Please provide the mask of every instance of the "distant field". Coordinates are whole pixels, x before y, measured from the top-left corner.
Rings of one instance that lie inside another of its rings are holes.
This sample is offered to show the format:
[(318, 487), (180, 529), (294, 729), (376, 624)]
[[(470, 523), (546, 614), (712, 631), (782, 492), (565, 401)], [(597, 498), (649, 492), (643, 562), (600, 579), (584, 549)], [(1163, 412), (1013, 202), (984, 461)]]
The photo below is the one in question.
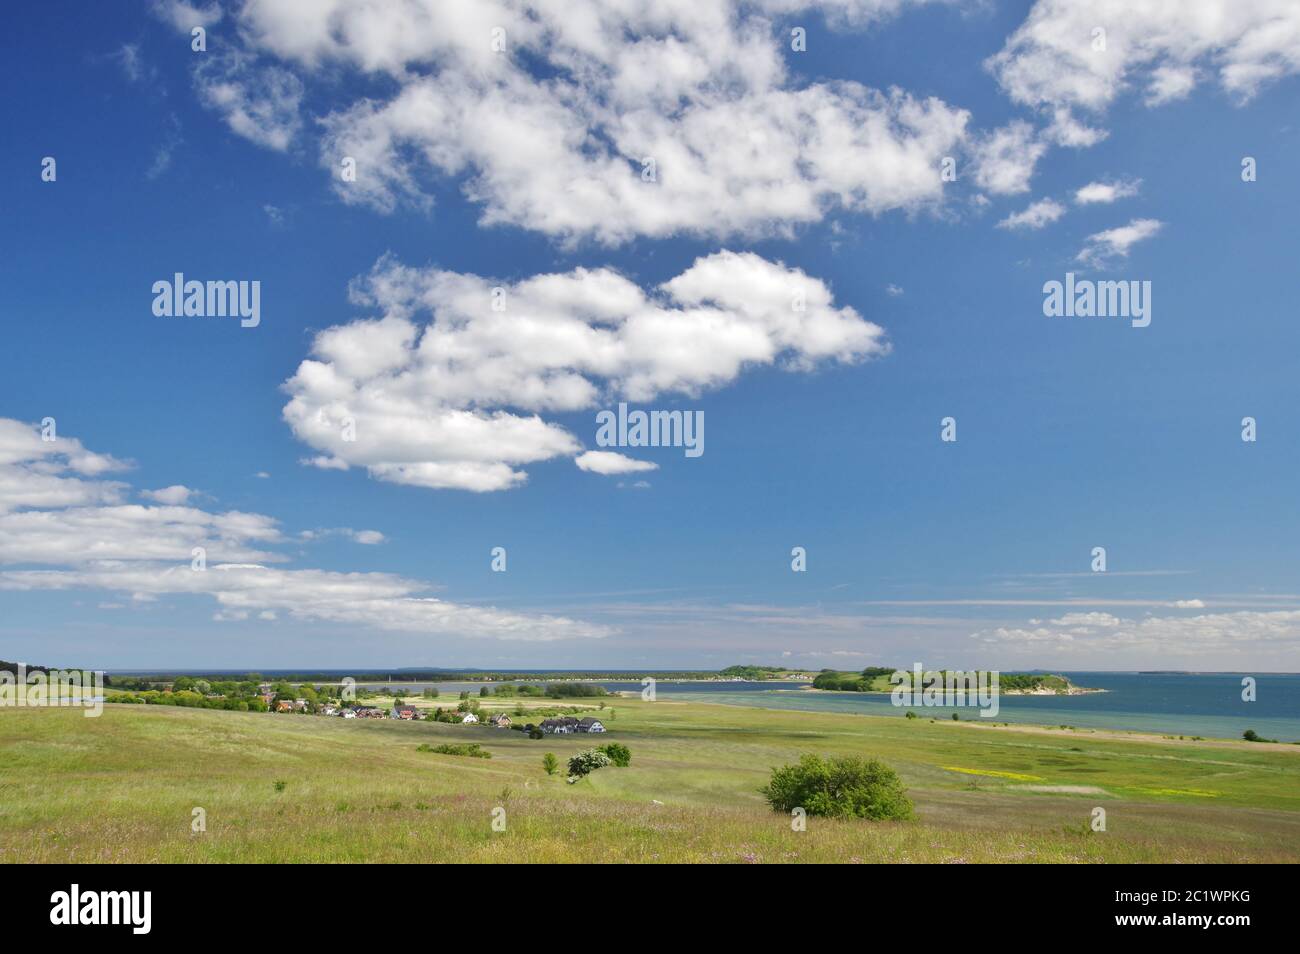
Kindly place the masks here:
[[(0, 861), (198, 862), (362, 861), (717, 861), (1300, 862), (1300, 747), (1177, 741), (1101, 732), (1032, 729), (897, 718), (756, 709), (662, 700), (607, 699), (608, 735), (528, 739), (518, 732), (456, 725), (245, 713), (152, 706), (108, 706), (98, 720), (71, 709), (0, 709)], [(791, 832), (789, 818), (770, 811), (757, 793), (771, 768), (807, 752), (876, 756), (898, 769), (916, 802), (918, 821), (907, 823), (836, 822), (809, 817), (807, 832)], [(617, 740), (632, 748), (631, 767), (601, 769), (575, 786), (543, 773), (542, 754), (552, 751), (561, 759), (599, 742)], [(417, 745), (477, 741), (494, 755), (490, 760), (418, 752)], [(1093, 806), (1107, 809), (1107, 832), (1087, 831)], [(191, 833), (193, 808), (206, 809), (207, 833)], [(506, 831), (492, 831), (492, 812), (505, 808)]]
[[(480, 696), (471, 693), (472, 700), (478, 704), (481, 713), (493, 714), (502, 713), (514, 717), (518, 707), (525, 710), (524, 720), (530, 720), (529, 712), (573, 708), (597, 711), (603, 702), (608, 705), (619, 700), (618, 696), (594, 698), (508, 697)], [(426, 698), (418, 694), (400, 696), (403, 705), (418, 709), (431, 711), (438, 708), (454, 710), (461, 700), (456, 693), (433, 698)], [(382, 692), (356, 699), (356, 704), (388, 709), (394, 705), (397, 697)]]

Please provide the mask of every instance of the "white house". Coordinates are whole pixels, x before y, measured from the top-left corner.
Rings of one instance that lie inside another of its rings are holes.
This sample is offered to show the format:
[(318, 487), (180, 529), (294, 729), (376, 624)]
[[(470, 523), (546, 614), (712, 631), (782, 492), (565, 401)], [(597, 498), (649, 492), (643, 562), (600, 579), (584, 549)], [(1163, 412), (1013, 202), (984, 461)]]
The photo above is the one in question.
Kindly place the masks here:
[(606, 730), (601, 721), (591, 717), (585, 717), (579, 721), (576, 727), (576, 731), (583, 733), (604, 733)]
[(472, 712), (466, 712), (461, 719), (461, 724), (475, 724), (479, 722), (478, 717)]

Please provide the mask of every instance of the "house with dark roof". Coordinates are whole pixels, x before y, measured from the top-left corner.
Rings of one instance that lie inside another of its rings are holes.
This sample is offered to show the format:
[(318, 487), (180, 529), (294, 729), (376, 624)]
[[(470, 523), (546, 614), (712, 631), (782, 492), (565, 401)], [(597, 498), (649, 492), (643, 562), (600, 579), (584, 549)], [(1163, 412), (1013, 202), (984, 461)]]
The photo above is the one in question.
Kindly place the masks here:
[(542, 732), (548, 734), (571, 734), (577, 731), (578, 719), (567, 716), (542, 720), (540, 727)]

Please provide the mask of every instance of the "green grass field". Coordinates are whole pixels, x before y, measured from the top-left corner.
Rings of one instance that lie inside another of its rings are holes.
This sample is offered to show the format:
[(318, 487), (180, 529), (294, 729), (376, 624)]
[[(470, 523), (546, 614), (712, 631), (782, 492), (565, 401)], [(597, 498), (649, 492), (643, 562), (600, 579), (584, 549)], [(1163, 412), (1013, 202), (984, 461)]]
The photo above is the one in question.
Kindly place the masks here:
[[(481, 727), (246, 713), (150, 706), (108, 706), (97, 720), (72, 709), (0, 709), (0, 861), (174, 862), (396, 861), (862, 862), (1291, 862), (1300, 860), (1300, 747), (1226, 742), (1184, 742), (1139, 735), (732, 707), (684, 702), (617, 699), (608, 735), (527, 739), (522, 733)], [(916, 822), (808, 820), (806, 832), (791, 831), (790, 818), (770, 811), (758, 793), (773, 767), (807, 752), (877, 757), (899, 770), (917, 806)], [(542, 754), (553, 751), (563, 762), (582, 747), (619, 740), (634, 752), (630, 768), (603, 768), (574, 786), (543, 773)], [(420, 743), (477, 742), (493, 754), (490, 760), (417, 752)], [(1107, 832), (1088, 830), (1095, 806), (1107, 810)], [(206, 833), (190, 830), (195, 807), (206, 811)], [(505, 809), (505, 831), (491, 828), (496, 808)]]

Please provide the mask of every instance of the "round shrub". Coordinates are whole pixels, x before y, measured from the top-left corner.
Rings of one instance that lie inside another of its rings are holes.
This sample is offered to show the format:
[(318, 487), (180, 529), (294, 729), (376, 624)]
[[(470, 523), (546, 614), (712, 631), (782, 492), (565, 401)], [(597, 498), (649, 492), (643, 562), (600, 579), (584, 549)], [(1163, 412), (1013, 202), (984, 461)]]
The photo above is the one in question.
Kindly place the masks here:
[(787, 813), (800, 806), (810, 815), (829, 817), (852, 817), (876, 820), (913, 818), (913, 806), (897, 773), (882, 762), (851, 757), (825, 759), (810, 754), (803, 756), (798, 764), (774, 768), (770, 783), (760, 791), (774, 810)]
[(581, 752), (571, 758), (568, 764), (568, 773), (571, 779), (580, 778), (597, 769), (613, 764), (609, 756), (604, 752), (597, 749), (590, 749)]
[(631, 756), (630, 750), (627, 746), (620, 743), (611, 743), (600, 747), (600, 751), (604, 752), (610, 759), (613, 764), (618, 767), (626, 767), (630, 764)]

